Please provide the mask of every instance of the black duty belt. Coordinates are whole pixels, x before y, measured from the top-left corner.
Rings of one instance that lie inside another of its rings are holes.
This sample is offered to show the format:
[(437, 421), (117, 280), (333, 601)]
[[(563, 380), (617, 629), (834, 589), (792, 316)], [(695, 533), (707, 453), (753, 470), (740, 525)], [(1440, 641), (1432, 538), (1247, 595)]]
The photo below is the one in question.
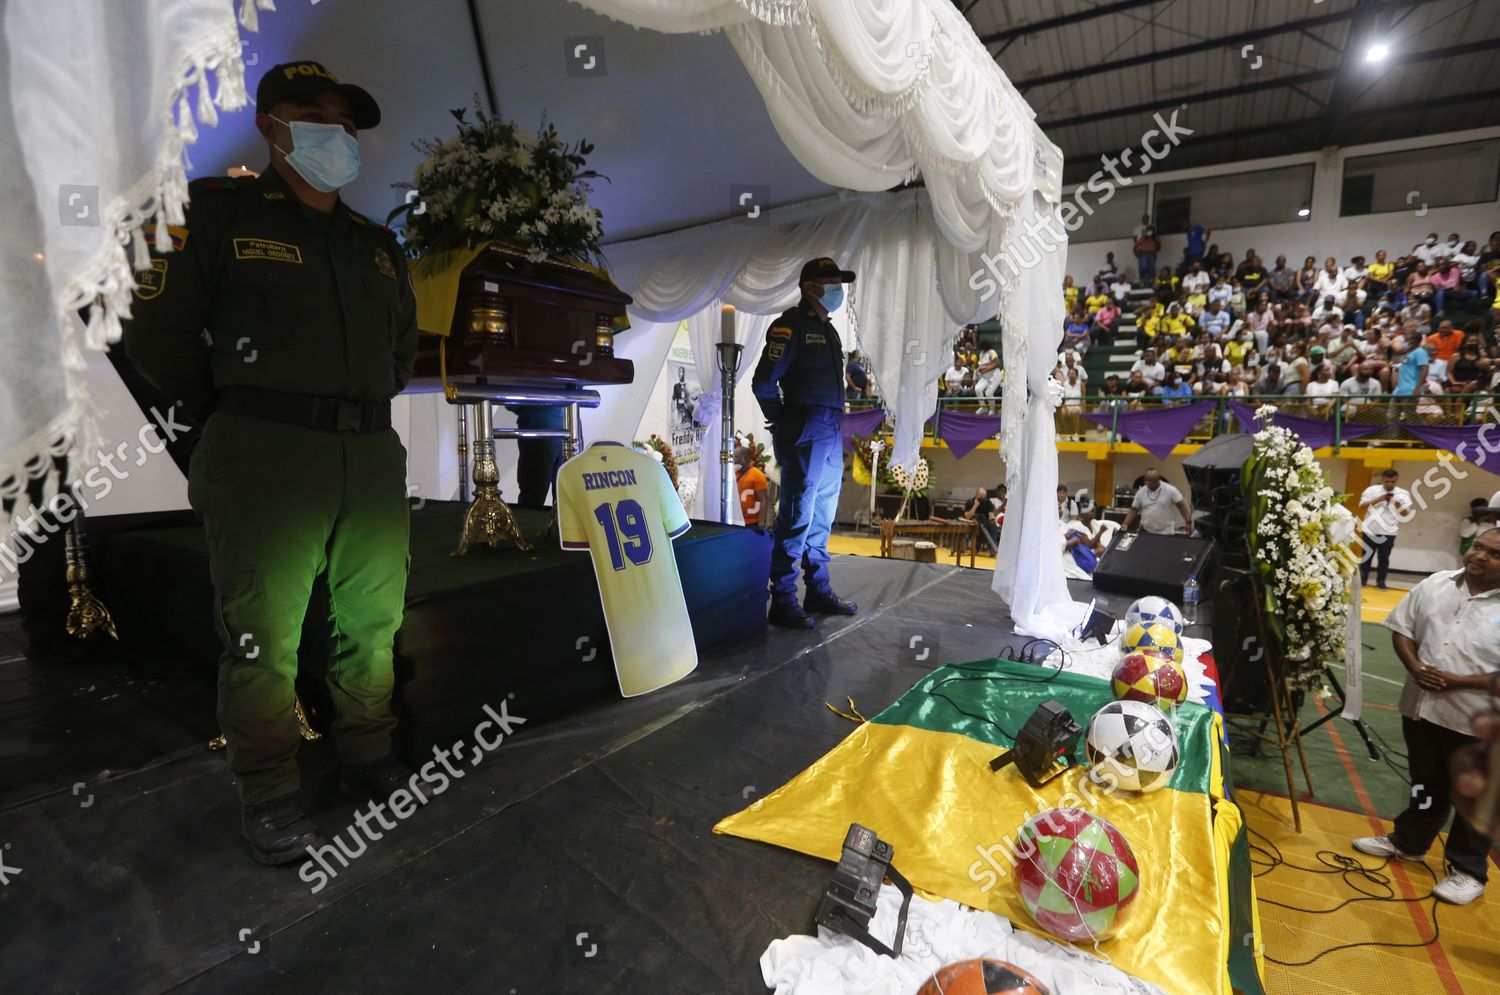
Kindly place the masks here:
[(323, 430), (368, 433), (391, 428), (390, 400), (359, 401), (284, 392), (249, 387), (237, 386), (222, 389), (218, 395), (216, 410), (230, 413)]

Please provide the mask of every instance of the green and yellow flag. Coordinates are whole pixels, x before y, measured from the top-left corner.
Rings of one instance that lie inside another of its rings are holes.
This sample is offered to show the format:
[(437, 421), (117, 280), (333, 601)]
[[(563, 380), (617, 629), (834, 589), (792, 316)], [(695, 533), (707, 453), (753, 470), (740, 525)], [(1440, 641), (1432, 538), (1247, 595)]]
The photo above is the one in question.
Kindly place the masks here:
[(1017, 835), (1028, 818), (1053, 807), (1077, 807), (1110, 821), (1130, 843), (1140, 871), (1140, 890), (1117, 932), (1098, 947), (1117, 967), (1174, 993), (1261, 993), (1253, 893), (1244, 828), (1238, 808), (1225, 797), (1222, 718), (1204, 705), (1184, 704), (1174, 718), (1182, 758), (1167, 787), (1148, 795), (1109, 790), (1087, 778), (1087, 767), (1078, 767), (1034, 790), (1012, 765), (992, 773), (988, 762), (1014, 743), (1014, 736), (1040, 703), (1055, 698), (1085, 727), (1096, 710), (1113, 699), (1108, 681), (1005, 660), (942, 666), (848, 736), (841, 744), (787, 784), (750, 807), (718, 823), (716, 832), (767, 842), (836, 862), (849, 824), (867, 825), (894, 846), (894, 865), (922, 892), (1003, 915), (1018, 927), (1041, 933), (1027, 914), (1017, 889), (1014, 859)]

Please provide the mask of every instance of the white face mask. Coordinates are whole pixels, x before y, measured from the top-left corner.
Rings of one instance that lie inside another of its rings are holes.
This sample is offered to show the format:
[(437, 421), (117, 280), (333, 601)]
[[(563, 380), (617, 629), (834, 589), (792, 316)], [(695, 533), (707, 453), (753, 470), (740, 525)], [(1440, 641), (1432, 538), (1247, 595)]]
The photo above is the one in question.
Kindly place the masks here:
[(339, 124), (296, 121), (286, 122), (273, 116), (272, 119), (288, 126), (294, 146), (290, 152), (275, 146), (285, 157), (289, 165), (315, 189), (325, 193), (334, 192), (355, 179), (359, 173), (360, 161), (357, 140)]

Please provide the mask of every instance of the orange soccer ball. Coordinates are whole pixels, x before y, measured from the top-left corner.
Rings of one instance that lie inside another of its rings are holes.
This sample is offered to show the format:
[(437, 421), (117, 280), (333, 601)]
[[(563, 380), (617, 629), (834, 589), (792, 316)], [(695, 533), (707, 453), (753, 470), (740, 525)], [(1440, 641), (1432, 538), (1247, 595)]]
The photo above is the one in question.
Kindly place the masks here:
[(1050, 995), (1049, 990), (1030, 974), (1018, 967), (1000, 960), (976, 958), (947, 965), (933, 974), (918, 991), (916, 995)]

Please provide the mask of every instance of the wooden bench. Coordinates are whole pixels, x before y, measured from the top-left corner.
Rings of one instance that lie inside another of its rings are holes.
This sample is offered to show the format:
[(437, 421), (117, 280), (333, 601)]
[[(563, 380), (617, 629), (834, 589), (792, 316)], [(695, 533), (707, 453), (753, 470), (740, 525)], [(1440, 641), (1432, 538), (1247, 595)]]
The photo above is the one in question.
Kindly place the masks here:
[(884, 519), (881, 523), (881, 538), (880, 557), (892, 558), (892, 542), (898, 536), (907, 538), (931, 540), (952, 551), (955, 556), (955, 565), (962, 566), (963, 553), (967, 551), (969, 559), (968, 567), (974, 567), (978, 543), (978, 523), (971, 521), (943, 521), (933, 520), (925, 521)]

